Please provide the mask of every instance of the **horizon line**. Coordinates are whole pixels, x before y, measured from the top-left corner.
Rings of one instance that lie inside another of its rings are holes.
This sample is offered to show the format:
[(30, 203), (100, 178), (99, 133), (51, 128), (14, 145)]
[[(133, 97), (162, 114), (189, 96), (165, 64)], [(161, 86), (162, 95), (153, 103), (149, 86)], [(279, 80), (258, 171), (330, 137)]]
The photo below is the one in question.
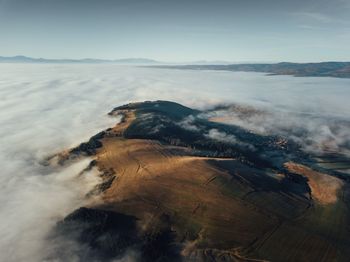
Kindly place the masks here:
[[(233, 61), (217, 59), (211, 60), (203, 59), (187, 61), (171, 61), (159, 60), (151, 58), (143, 57), (135, 57), (113, 58), (94, 58), (90, 57), (80, 58), (55, 58), (35, 57), (23, 55), (3, 56), (0, 55), (0, 63), (2, 59), (22, 59), (35, 60), (31, 62), (41, 62), (39, 61), (48, 62), (62, 61), (71, 62), (82, 62), (91, 60), (95, 60), (95, 62), (125, 62), (129, 60), (129, 62), (140, 60), (140, 62), (156, 63), (163, 64), (180, 64), (201, 63), (208, 64), (212, 63), (223, 64), (241, 64), (245, 63), (252, 64), (267, 64), (290, 63), (302, 64), (325, 63), (349, 63), (350, 61), (344, 60), (341, 61), (337, 60), (329, 60), (307, 61), (299, 61), (277, 60), (247, 60)], [(25, 62), (30, 63), (30, 60)]]

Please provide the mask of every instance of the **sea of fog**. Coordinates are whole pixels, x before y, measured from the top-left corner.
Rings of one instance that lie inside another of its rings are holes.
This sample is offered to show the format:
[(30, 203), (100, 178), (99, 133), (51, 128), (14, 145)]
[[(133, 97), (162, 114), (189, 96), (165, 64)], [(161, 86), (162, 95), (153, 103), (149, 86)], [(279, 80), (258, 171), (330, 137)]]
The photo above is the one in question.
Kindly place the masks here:
[[(129, 102), (160, 99), (175, 101), (191, 107), (208, 108), (221, 103), (238, 103), (283, 113), (278, 122), (288, 124), (288, 115), (312, 115), (325, 122), (310, 125), (310, 120), (291, 117), (299, 125), (308, 125), (316, 135), (332, 136), (340, 143), (349, 142), (349, 130), (341, 130), (337, 134), (327, 128), (327, 119), (350, 120), (350, 79), (293, 77), (289, 76), (268, 76), (258, 73), (249, 73), (214, 71), (173, 70), (107, 65), (0, 64), (0, 236), (0, 261), (41, 261), (52, 253), (53, 245), (47, 241), (47, 235), (56, 223), (76, 208), (85, 204), (84, 196), (99, 182), (95, 169), (83, 176), (76, 175), (87, 166), (90, 160), (87, 159), (62, 169), (45, 166), (41, 164), (45, 157), (78, 144), (99, 131), (114, 124), (117, 120), (106, 116), (113, 107)], [(274, 125), (270, 118), (269, 125)]]

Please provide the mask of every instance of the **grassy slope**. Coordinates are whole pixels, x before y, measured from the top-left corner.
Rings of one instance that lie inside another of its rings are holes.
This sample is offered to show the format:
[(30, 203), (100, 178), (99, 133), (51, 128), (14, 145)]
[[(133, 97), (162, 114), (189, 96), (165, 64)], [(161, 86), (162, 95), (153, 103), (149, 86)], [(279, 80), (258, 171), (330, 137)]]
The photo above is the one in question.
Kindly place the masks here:
[[(131, 104), (114, 109), (111, 114), (122, 112), (125, 116), (124, 122), (109, 130), (98, 140), (102, 144), (95, 150), (97, 167), (106, 174), (106, 178), (115, 177), (102, 194), (103, 204), (99, 208), (137, 217), (139, 233), (146, 235), (150, 232), (158, 232), (164, 225), (163, 216), (167, 217), (166, 222), (175, 234), (174, 244), (180, 245), (183, 256), (199, 260), (224, 258), (231, 261), (246, 259), (267, 259), (273, 261), (346, 261), (348, 253), (347, 248), (350, 244), (349, 231), (349, 209), (348, 184), (344, 184), (337, 193), (338, 197), (335, 203), (322, 204), (314, 200), (307, 178), (304, 174), (285, 169), (282, 164), (290, 160), (294, 145), (287, 146), (283, 150), (274, 144), (274, 138), (254, 136), (238, 128), (199, 120), (203, 133), (214, 127), (227, 133), (231, 133), (245, 142), (253, 143), (257, 151), (249, 152), (244, 148), (209, 140), (198, 133), (185, 130), (174, 123), (190, 115), (195, 115), (199, 112), (174, 103), (158, 102)], [(216, 151), (225, 151), (224, 158), (216, 158)], [(153, 132), (158, 125), (166, 126), (157, 132)], [(266, 152), (271, 152), (270, 156), (279, 156), (266, 159)], [(299, 151), (294, 159), (298, 159)]]

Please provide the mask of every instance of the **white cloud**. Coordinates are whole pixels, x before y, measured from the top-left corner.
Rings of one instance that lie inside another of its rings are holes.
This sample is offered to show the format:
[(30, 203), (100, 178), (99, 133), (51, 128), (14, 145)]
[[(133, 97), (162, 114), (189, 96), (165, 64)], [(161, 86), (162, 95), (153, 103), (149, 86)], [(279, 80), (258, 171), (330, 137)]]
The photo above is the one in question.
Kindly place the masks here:
[(205, 134), (206, 137), (222, 142), (235, 144), (237, 141), (236, 137), (234, 135), (228, 134), (224, 132), (220, 132), (219, 130), (215, 129), (210, 129), (208, 133), (209, 134)]
[(195, 122), (195, 117), (191, 115), (185, 118), (181, 121), (178, 123), (177, 124), (183, 128), (187, 130), (196, 132), (200, 131), (200, 129), (199, 127), (195, 125), (194, 120)]
[(1, 259), (8, 262), (39, 261), (50, 249), (45, 243), (45, 236), (52, 226), (75, 208), (84, 204), (84, 193), (97, 182), (91, 174), (84, 178), (75, 176), (86, 165), (87, 161), (80, 162), (73, 166), (60, 170), (54, 169), (40, 165), (42, 159), (65, 148), (74, 146), (97, 132), (114, 124), (116, 120), (105, 115), (114, 107), (129, 102), (162, 99), (175, 101), (200, 108), (207, 108), (219, 103), (229, 103), (238, 102), (288, 112), (309, 112), (318, 116), (335, 116), (346, 119), (350, 118), (350, 94), (348, 90), (350, 80), (329, 78), (296, 78), (288, 76), (267, 77), (262, 74), (206, 71), (152, 69), (124, 67), (112, 65), (38, 65), (0, 64), (0, 163), (1, 167), (0, 186), (0, 249)]

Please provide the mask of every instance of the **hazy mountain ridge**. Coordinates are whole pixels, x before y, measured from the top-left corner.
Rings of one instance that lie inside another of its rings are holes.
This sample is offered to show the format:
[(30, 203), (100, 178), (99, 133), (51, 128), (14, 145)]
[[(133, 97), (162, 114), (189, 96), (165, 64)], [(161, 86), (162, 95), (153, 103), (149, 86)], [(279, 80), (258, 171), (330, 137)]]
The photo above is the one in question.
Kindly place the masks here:
[(332, 62), (306, 63), (292, 63), (288, 62), (274, 63), (242, 63), (234, 64), (224, 61), (208, 61), (204, 60), (189, 62), (178, 63), (164, 62), (146, 58), (135, 58), (113, 59), (95, 59), (91, 58), (79, 59), (57, 59), (35, 58), (24, 56), (16, 56), (8, 57), (0, 56), (0, 63), (49, 63), (98, 64), (130, 64), (151, 66), (156, 68), (177, 69), (204, 70), (210, 70), (242, 72), (259, 72), (277, 75), (310, 76), (346, 78), (350, 78), (350, 62)]
[(146, 65), (150, 64), (179, 65), (184, 65), (188, 64), (195, 65), (227, 65), (231, 64), (231, 62), (219, 60), (203, 60), (187, 62), (169, 62), (159, 61), (154, 59), (142, 58), (132, 58), (110, 59), (96, 59), (92, 58), (74, 59), (58, 59), (40, 58), (36, 58), (20, 55), (12, 56), (8, 57), (4, 56), (0, 56), (0, 63), (78, 63), (85, 64), (83, 63), (100, 64), (142, 64)]
[(0, 63), (89, 63), (96, 64), (103, 63), (130, 64), (156, 64), (161, 63), (155, 60), (144, 58), (132, 58), (116, 59), (112, 60), (106, 59), (94, 59), (90, 58), (80, 59), (51, 59), (39, 58), (35, 58), (24, 56), (18, 56), (6, 57), (0, 56)]

